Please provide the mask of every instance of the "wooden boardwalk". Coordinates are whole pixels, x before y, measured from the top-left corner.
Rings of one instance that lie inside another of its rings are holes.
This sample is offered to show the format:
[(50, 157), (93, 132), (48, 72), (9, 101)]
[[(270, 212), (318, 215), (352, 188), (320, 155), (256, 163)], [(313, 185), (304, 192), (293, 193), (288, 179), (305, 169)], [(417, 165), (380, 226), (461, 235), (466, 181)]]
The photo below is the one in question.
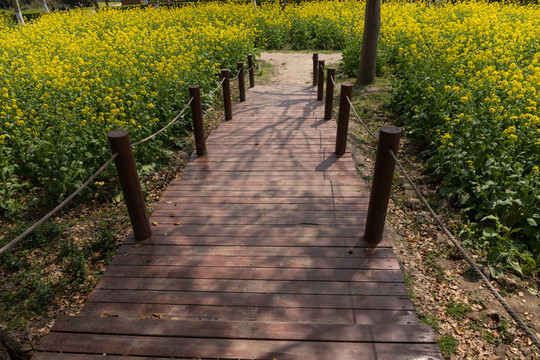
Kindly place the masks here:
[(419, 325), (405, 286), (398, 262), (387, 239), (372, 248), (362, 239), (368, 202), (367, 190), (360, 185), (350, 153), (338, 158), (333, 154), (336, 131), (335, 121), (323, 121), (324, 109), (313, 88), (302, 86), (259, 86), (248, 91), (248, 101), (234, 106), (232, 120), (221, 124), (207, 139), (208, 154), (202, 157), (193, 156), (178, 181), (172, 182), (151, 217), (155, 236), (141, 244), (128, 237), (78, 316), (59, 318), (35, 355), (34, 360), (93, 359), (269, 359), (283, 360), (414, 359), (442, 359), (431, 328)]

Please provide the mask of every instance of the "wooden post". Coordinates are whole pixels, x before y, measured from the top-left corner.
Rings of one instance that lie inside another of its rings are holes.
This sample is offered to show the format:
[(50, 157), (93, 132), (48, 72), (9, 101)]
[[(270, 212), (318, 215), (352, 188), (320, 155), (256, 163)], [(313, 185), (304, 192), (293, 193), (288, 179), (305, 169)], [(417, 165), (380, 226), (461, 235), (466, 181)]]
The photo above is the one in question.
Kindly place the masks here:
[(252, 88), (255, 86), (254, 77), (254, 69), (253, 56), (252, 54), (248, 54), (247, 59), (248, 57), (249, 76), (249, 87)]
[(313, 86), (317, 86), (318, 84), (318, 53), (314, 53), (313, 56)]
[(196, 153), (199, 157), (206, 153), (206, 146), (204, 132), (204, 124), (203, 120), (201, 99), (200, 90), (199, 86), (189, 86), (189, 96), (193, 99), (191, 103), (191, 108), (193, 125), (195, 142), (196, 148)]
[(341, 89), (339, 111), (337, 125), (336, 145), (335, 152), (336, 155), (341, 155), (345, 154), (346, 150), (348, 127), (350, 111), (350, 104), (347, 98), (351, 99), (353, 84), (347, 83), (341, 84)]
[(222, 69), (221, 71), (222, 79), (226, 79), (223, 83), (223, 95), (225, 114), (225, 120), (231, 120), (232, 118), (232, 106), (231, 102), (230, 83), (229, 69)]
[(329, 121), (332, 117), (334, 89), (334, 82), (335, 78), (336, 68), (328, 68), (327, 73), (326, 99), (325, 104), (325, 112), (324, 119)]
[(237, 64), (237, 68), (239, 72), (238, 76), (239, 86), (239, 94), (240, 102), (245, 102), (246, 100), (245, 88), (244, 69), (244, 63), (242, 62), (238, 62)]
[(323, 100), (324, 90), (324, 64), (325, 64), (324, 60), (319, 60), (318, 63), (318, 83), (317, 100), (319, 101)]
[(377, 243), (382, 239), (390, 194), (395, 166), (395, 162), (388, 150), (391, 149), (395, 155), (398, 151), (401, 132), (400, 128), (393, 126), (383, 126), (380, 130), (373, 177), (365, 231), (364, 237), (368, 242)]
[(118, 153), (115, 162), (124, 197), (132, 226), (135, 239), (141, 241), (150, 238), (152, 235), (148, 214), (146, 210), (145, 202), (138, 176), (130, 140), (127, 131), (123, 130), (116, 130), (108, 133), (108, 139), (113, 153)]

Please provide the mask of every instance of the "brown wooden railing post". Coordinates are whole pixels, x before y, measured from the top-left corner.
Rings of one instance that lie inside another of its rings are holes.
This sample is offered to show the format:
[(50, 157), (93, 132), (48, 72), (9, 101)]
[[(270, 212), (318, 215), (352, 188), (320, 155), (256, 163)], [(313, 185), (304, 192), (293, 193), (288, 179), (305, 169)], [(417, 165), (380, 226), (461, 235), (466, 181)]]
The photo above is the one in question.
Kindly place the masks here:
[(350, 104), (348, 100), (351, 98), (353, 85), (349, 83), (345, 83), (341, 85), (340, 101), (338, 117), (337, 126), (336, 142), (335, 155), (341, 155), (345, 154), (346, 149), (348, 129), (350, 110)]
[(313, 56), (313, 86), (317, 86), (318, 84), (318, 53), (314, 53)]
[(324, 90), (324, 64), (325, 64), (324, 60), (319, 60), (318, 63), (318, 83), (317, 100), (319, 101), (323, 100)]
[(327, 73), (326, 99), (325, 104), (325, 112), (324, 119), (329, 121), (332, 117), (334, 90), (334, 82), (335, 78), (336, 68), (328, 68)]
[(253, 56), (252, 54), (248, 54), (247, 59), (248, 57), (249, 79), (249, 87), (252, 88), (255, 86), (254, 77), (254, 69)]
[(398, 151), (401, 132), (400, 128), (393, 126), (383, 126), (380, 130), (373, 177), (365, 231), (364, 237), (368, 242), (377, 243), (382, 239), (390, 194), (395, 166), (395, 162), (388, 150), (391, 149), (395, 155)]
[(108, 139), (113, 153), (118, 153), (115, 162), (125, 201), (132, 226), (135, 239), (141, 241), (150, 238), (152, 235), (148, 214), (146, 209), (144, 196), (143, 196), (130, 141), (127, 131), (123, 130), (116, 130), (108, 133)]
[(231, 102), (230, 83), (229, 69), (222, 69), (221, 71), (222, 79), (225, 79), (223, 83), (223, 95), (225, 114), (225, 120), (231, 120), (232, 118), (232, 106)]
[(242, 62), (238, 62), (237, 64), (237, 68), (239, 72), (238, 74), (239, 88), (239, 94), (240, 102), (245, 102), (246, 100), (245, 88), (244, 67), (244, 63)]
[(189, 86), (189, 96), (193, 99), (191, 103), (191, 108), (193, 124), (196, 152), (197, 156), (203, 156), (206, 152), (206, 146), (204, 132), (204, 124), (203, 120), (201, 99), (200, 90), (199, 86)]

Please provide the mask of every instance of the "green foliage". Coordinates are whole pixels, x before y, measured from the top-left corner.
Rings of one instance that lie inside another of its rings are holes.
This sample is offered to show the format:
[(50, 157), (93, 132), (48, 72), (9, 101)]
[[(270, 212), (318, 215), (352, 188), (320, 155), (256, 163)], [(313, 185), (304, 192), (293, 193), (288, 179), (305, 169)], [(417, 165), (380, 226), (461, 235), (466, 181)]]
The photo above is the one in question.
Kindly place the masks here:
[(458, 302), (451, 301), (447, 306), (446, 309), (447, 314), (458, 319), (461, 319), (471, 308), (469, 305)]
[[(407, 128), (407, 133), (425, 147), (424, 155), (429, 171), (441, 184), (441, 196), (462, 207), (465, 218), (470, 219), (470, 225), (463, 233), (466, 245), (487, 250), (492, 275), (499, 276), (508, 269), (521, 276), (538, 271), (540, 263), (540, 122), (537, 109), (540, 99), (536, 90), (540, 84), (537, 75), (540, 48), (536, 39), (540, 33), (537, 20), (540, 16), (540, 8), (472, 2), (452, 4), (417, 3), (414, 7), (403, 5), (385, 5), (383, 16), (383, 22), (377, 60), (380, 69), (391, 68), (394, 74), (392, 109), (400, 115), (399, 125)], [(349, 38), (343, 55), (344, 73), (356, 74), (361, 48), (361, 30), (357, 28), (356, 35)], [(515, 44), (510, 48), (503, 44)]]
[(446, 334), (437, 339), (437, 343), (441, 351), (441, 352), (444, 356), (448, 356), (452, 355), (456, 353), (459, 345), (459, 341), (451, 335)]
[(439, 329), (439, 325), (438, 320), (435, 314), (431, 313), (427, 312), (429, 313), (420, 314), (419, 316), (419, 320), (420, 324), (427, 325), (431, 326), (435, 331)]

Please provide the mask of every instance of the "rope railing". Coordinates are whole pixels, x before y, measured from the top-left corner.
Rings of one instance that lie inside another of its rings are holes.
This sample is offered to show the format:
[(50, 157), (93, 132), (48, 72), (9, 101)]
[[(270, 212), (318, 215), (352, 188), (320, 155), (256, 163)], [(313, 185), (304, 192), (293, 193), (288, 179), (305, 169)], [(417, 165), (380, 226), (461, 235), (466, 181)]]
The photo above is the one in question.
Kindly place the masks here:
[(331, 81), (333, 84), (335, 90), (339, 95), (341, 92), (340, 90), (337, 86), (335, 82), (333, 77), (330, 77)]
[[(372, 191), (370, 199), (365, 235), (366, 240), (376, 242), (381, 241), (393, 176), (394, 164), (398, 166), (403, 175), (414, 190), (416, 194), (443, 232), (450, 240), (492, 294), (499, 302), (510, 316), (535, 345), (540, 349), (540, 341), (537, 336), (525, 323), (500, 294), (481, 270), (468, 253), (451, 233), (441, 219), (435, 212), (411, 178), (399, 160), (396, 155), (399, 142), (400, 129), (392, 126), (386, 126), (382, 128), (379, 137), (368, 127), (358, 114), (350, 98), (352, 88), (352, 84), (342, 84), (340, 101), (338, 124), (338, 133), (336, 137), (336, 154), (342, 155), (344, 150), (338, 153), (338, 147), (344, 147), (339, 144), (346, 135), (347, 130), (339, 129), (342, 124), (348, 125), (349, 112), (352, 111), (360, 124), (374, 140), (378, 143), (373, 180)], [(337, 91), (337, 87), (332, 75), (328, 77)], [(382, 180), (380, 173), (384, 166), (386, 172)], [(388, 189), (382, 190), (377, 182), (386, 182), (382, 187)], [(390, 167), (386, 158), (391, 159), (392, 163)], [(374, 220), (375, 216), (383, 219), (381, 224), (380, 219)], [(378, 230), (369, 229), (380, 226)], [(382, 207), (384, 216), (380, 216)], [(370, 225), (375, 222), (380, 222), (376, 225)], [(383, 195), (375, 193), (387, 192)], [(383, 155), (385, 159), (379, 160)], [(314, 53), (314, 63), (316, 58)], [(386, 203), (381, 206), (381, 202)], [(377, 210), (372, 209), (377, 206)], [(342, 135), (345, 130), (345, 136)], [(378, 216), (372, 214), (379, 214)]]
[(177, 121), (180, 116), (182, 116), (189, 106), (190, 106), (194, 99), (192, 96), (189, 101), (177, 116), (171, 120), (168, 124), (153, 134), (139, 141), (132, 144), (132, 147), (135, 147), (152, 139), (163, 132)]
[(417, 195), (419, 199), (427, 209), (433, 218), (452, 243), (459, 251), (471, 267), (480, 278), (484, 284), (512, 318), (527, 335), (536, 346), (540, 349), (540, 341), (534, 333), (523, 321), (504, 299), (477, 265), (472, 259), (468, 253), (454, 237), (436, 213), (422, 194), (394, 153), (390, 148), (388, 152), (393, 159), (400, 170)]
[(351, 99), (347, 96), (346, 98), (350, 105), (352, 110), (355, 115), (357, 119), (361, 125), (371, 136), (375, 141), (378, 141), (378, 137), (370, 130), (360, 117), (357, 112), (354, 106), (351, 101)]
[(223, 78), (219, 84), (218, 84), (216, 88), (214, 88), (211, 92), (207, 94), (201, 95), (202, 98), (213, 96), (213, 94), (219, 90), (223, 84), (225, 80), (225, 78)]
[[(204, 127), (202, 121), (201, 98), (211, 96), (227, 83), (229, 79), (228, 76), (222, 78), (221, 82), (209, 93), (201, 96), (199, 91), (198, 86), (190, 87), (190, 99), (181, 111), (168, 123), (164, 127), (147, 137), (134, 143), (130, 143), (126, 132), (122, 131), (114, 131), (108, 134), (109, 141), (113, 150), (113, 155), (90, 177), (77, 189), (47, 214), (15, 238), (9, 242), (0, 249), (0, 256), (21, 241), (29, 234), (63, 208), (75, 197), (82, 191), (116, 159), (126, 155), (115, 150), (113, 143), (117, 144), (119, 138), (121, 143), (127, 139), (127, 143), (119, 146), (124, 146), (123, 151), (129, 153), (127, 155), (133, 157), (132, 148), (142, 144), (154, 138), (162, 133), (176, 122), (186, 111), (188, 107), (192, 106), (192, 115), (194, 122), (195, 140), (197, 151), (197, 155), (202, 156), (206, 151), (204, 141)], [(122, 187), (126, 201), (132, 225), (136, 238), (138, 238), (135, 222), (140, 222), (141, 217), (147, 219), (147, 215), (143, 216), (138, 215), (137, 221), (134, 221), (133, 212), (127, 200), (125, 185), (120, 172), (121, 165), (117, 162), (117, 166)], [(144, 204), (144, 199), (141, 192), (134, 161), (129, 165), (134, 168), (129, 170), (135, 173), (136, 180), (130, 179), (128, 182), (128, 187), (135, 183), (138, 187), (139, 194), (134, 195), (143, 199), (138, 202)], [(250, 75), (250, 87), (254, 87), (253, 74), (254, 65), (252, 55), (248, 54), (248, 63), (251, 65), (248, 71)], [(143, 232), (147, 236), (152, 235), (149, 226)], [(238, 78), (243, 69), (242, 65), (233, 79)], [(196, 96), (191, 95), (193, 90), (197, 90), (193, 92)], [(143, 204), (145, 214), (146, 210)]]
[(240, 73), (242, 70), (243, 69), (238, 69), (238, 70), (235, 76), (230, 79), (231, 80), (236, 80), (240, 74)]
[(113, 154), (91, 177), (69, 196), (57, 206), (47, 214), (18, 236), (0, 249), (0, 255), (12, 247), (20, 241), (55, 214), (65, 206), (76, 196), (83, 190), (98, 176), (114, 161), (118, 154)]

